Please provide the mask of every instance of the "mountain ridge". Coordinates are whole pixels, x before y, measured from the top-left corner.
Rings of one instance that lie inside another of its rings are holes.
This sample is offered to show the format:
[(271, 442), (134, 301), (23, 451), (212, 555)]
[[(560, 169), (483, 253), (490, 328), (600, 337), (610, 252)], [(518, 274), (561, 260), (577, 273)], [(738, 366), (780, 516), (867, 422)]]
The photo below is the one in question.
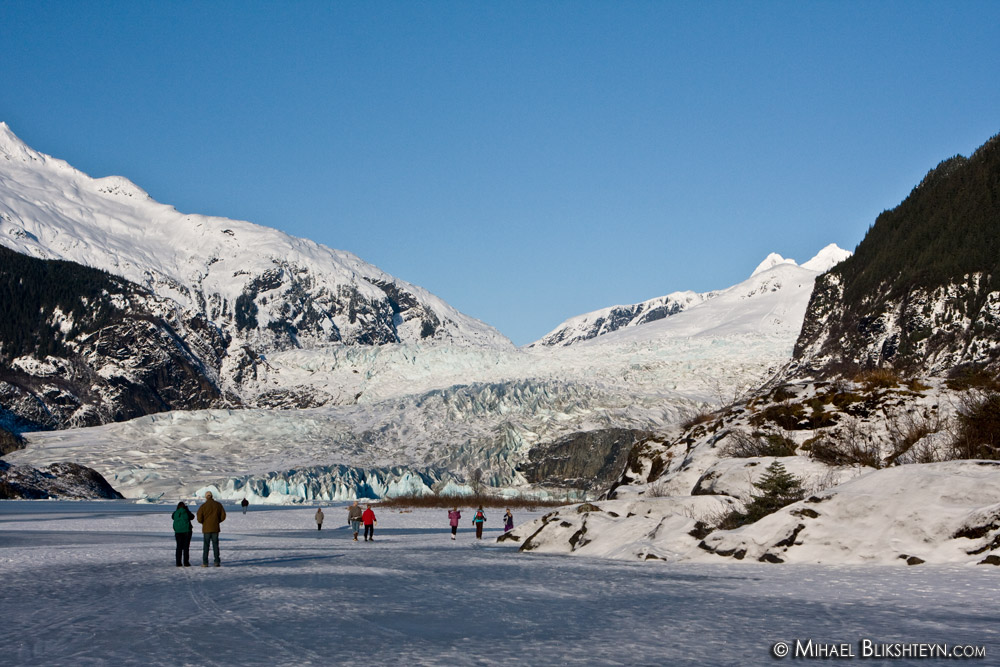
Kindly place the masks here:
[[(756, 267), (747, 280), (728, 288), (701, 293), (690, 291), (680, 291), (635, 304), (612, 306), (571, 317), (540, 339), (526, 346), (530, 348), (542, 346), (567, 346), (591, 340), (620, 330), (638, 327), (681, 314), (719, 296), (744, 289), (744, 285), (752, 285), (757, 277), (779, 266), (793, 267), (801, 271), (802, 280), (806, 281), (828, 270), (851, 255), (850, 251), (843, 250), (835, 244), (829, 244), (801, 266), (791, 259), (787, 259), (776, 253), (771, 253)], [(768, 289), (767, 287), (755, 286), (750, 289)]]

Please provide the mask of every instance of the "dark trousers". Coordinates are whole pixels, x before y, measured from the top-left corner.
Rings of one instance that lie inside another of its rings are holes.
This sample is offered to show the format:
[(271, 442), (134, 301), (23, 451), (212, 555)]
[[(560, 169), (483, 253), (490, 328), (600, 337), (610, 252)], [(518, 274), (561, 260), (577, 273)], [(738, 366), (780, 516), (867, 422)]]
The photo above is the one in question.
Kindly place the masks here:
[(374, 525), (372, 524), (366, 524), (364, 527), (364, 536), (365, 540), (373, 539)]
[(477, 539), (481, 539), (482, 538), (483, 528), (483, 522), (476, 522), (475, 526), (476, 528), (476, 535)]
[(203, 564), (208, 565), (209, 545), (211, 544), (213, 548), (214, 561), (216, 565), (220, 564), (219, 539), (219, 532), (215, 532), (211, 533), (203, 533)]
[(451, 531), (452, 535), (456, 535), (457, 533), (457, 526), (451, 526)]
[(175, 553), (177, 566), (190, 566), (189, 550), (192, 537), (192, 532), (186, 532), (184, 533), (175, 533), (176, 545), (176, 549)]

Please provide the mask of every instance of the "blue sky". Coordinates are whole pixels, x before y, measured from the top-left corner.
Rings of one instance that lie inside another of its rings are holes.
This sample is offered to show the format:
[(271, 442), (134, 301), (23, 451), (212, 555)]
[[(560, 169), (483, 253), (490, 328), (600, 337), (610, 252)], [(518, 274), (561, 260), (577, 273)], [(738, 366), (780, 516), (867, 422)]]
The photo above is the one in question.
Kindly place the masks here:
[(713, 290), (739, 282), (771, 251), (804, 262), (829, 242), (852, 250), (881, 211), (896, 206), (936, 163), (955, 154), (968, 154), (1000, 130), (1000, 2), (36, 2), (9, 0), (0, 4), (0, 116), (25, 142), (94, 176), (122, 174), (178, 210), (249, 220), (352, 252), (398, 277), (424, 287), (523, 344), (537, 339), (568, 317), (606, 306), (636, 302), (682, 289)]

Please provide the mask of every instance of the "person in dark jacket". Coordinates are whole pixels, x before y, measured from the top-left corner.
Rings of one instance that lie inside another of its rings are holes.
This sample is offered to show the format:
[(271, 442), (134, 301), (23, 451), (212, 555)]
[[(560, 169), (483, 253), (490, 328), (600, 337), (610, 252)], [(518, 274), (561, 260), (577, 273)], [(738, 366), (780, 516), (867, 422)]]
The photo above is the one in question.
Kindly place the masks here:
[(476, 539), (482, 539), (483, 530), (486, 519), (482, 506), (479, 506), (474, 516), (473, 521), (476, 531)]
[(199, 508), (197, 514), (197, 521), (202, 524), (203, 538), (203, 560), (202, 567), (208, 567), (208, 558), (210, 543), (213, 548), (215, 567), (221, 566), (219, 547), (220, 524), (226, 519), (226, 513), (224, 508), (219, 502), (215, 501), (211, 492), (205, 492), (205, 501)]
[(241, 502), (241, 506), (243, 511), (244, 516), (247, 512), (247, 509), (249, 505), (249, 501), (244, 497)]
[(175, 554), (177, 567), (186, 567), (190, 566), (189, 550), (192, 537), (193, 529), (191, 521), (196, 516), (189, 510), (184, 502), (179, 502), (175, 510), (172, 515), (176, 544)]

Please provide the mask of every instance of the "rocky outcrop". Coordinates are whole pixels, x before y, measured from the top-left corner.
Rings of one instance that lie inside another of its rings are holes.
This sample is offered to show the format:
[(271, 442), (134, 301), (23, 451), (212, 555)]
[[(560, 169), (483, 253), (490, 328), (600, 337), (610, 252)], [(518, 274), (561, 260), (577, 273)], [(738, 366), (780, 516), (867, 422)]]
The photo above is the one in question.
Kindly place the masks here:
[(101, 475), (92, 469), (73, 463), (55, 463), (41, 470), (26, 466), (11, 465), (0, 460), (0, 499), (123, 499), (122, 495), (113, 489)]
[(628, 429), (610, 428), (574, 433), (547, 444), (537, 445), (528, 451), (528, 461), (518, 466), (518, 470), (530, 483), (559, 488), (570, 488), (591, 491), (606, 489), (621, 476), (633, 447), (636, 443), (649, 437), (649, 433)]

